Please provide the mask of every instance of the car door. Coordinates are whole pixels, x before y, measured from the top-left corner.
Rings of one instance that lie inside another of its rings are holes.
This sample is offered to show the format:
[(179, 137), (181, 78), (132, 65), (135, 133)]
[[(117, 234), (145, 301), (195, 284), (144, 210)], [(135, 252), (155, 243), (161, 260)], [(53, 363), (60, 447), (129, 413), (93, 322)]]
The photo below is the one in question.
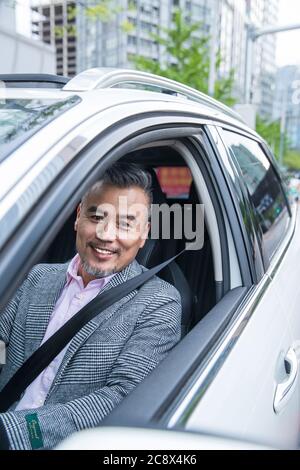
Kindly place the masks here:
[[(214, 429), (216, 433), (241, 437), (255, 405), (265, 407), (265, 402), (270, 399), (270, 393), (265, 393), (265, 381), (269, 387), (269, 376), (274, 374), (272, 363), (273, 356), (281, 363), (278, 358), (278, 350), (286, 352), (290, 344), (289, 332), (274, 300), (273, 309), (277, 312), (273, 319), (274, 328), (270, 330), (271, 314), (263, 314), (268, 304), (264, 292), (272, 287), (269, 277), (265, 276), (248, 293), (245, 300), (246, 287), (241, 286), (229, 291), (204, 320), (174, 349), (161, 369), (155, 370), (151, 380), (155, 381), (157, 394), (153, 393), (153, 387), (148, 387), (149, 382), (145, 381), (139, 391), (144, 414), (147, 413), (147, 401), (165, 395), (169, 406), (167, 426), (172, 427), (182, 426), (188, 429), (196, 429), (203, 430)], [(16, 267), (9, 262), (14, 258), (20, 263), (19, 270), (28, 268), (21, 257), (34, 250), (30, 244), (36, 243), (36, 258), (43, 248), (39, 246), (40, 239), (45, 244), (49, 239), (54, 237), (55, 227), (69, 213), (82, 185), (89, 185), (97, 175), (92, 174), (96, 164), (103, 166), (117, 157), (121, 149), (117, 148), (114, 155), (107, 154), (102, 160), (102, 155), (121, 142), (127, 152), (131, 150), (128, 146), (126, 140), (130, 134), (141, 130), (145, 144), (153, 139), (166, 139), (178, 135), (179, 131), (175, 125), (185, 123), (186, 128), (180, 129), (180, 135), (185, 136), (195, 135), (199, 130), (197, 119), (188, 116), (181, 117), (176, 116), (171, 118), (164, 116), (170, 129), (157, 129), (158, 135), (148, 136), (147, 129), (153, 130), (153, 125), (162, 126), (162, 116), (140, 119), (109, 132), (85, 152), (84, 157), (68, 166), (47, 195), (43, 207), (37, 207), (23, 233), (23, 239), (16, 245), (17, 235), (20, 236), (21, 229), (10, 242), (10, 250), (6, 250), (2, 272), (16, 277)], [(274, 445), (281, 445), (283, 424), (291, 424), (291, 419), (280, 416), (280, 422), (270, 440), (265, 439), (269, 426), (265, 426), (261, 442), (270, 442)], [(256, 423), (243, 437), (257, 441), (260, 439)], [(295, 443), (294, 420), (285, 443), (290, 446)], [(266, 339), (266, 333), (272, 332), (272, 340), (276, 345), (276, 352)], [(227, 316), (231, 318), (233, 311), (236, 318), (227, 329)], [(131, 399), (137, 411), (139, 404), (133, 392)], [(176, 378), (178, 387), (174, 388), (170, 377), (172, 373)], [(210, 336), (205, 343), (202, 339), (211, 327)], [(242, 247), (243, 242), (234, 240), (237, 245), (236, 251)], [(213, 329), (213, 318), (218, 328)], [(202, 351), (200, 345), (202, 340), (205, 344)], [(164, 390), (165, 385), (174, 389)], [(224, 334), (220, 336), (219, 331), (224, 329)], [(140, 145), (140, 134), (136, 138)], [(175, 396), (174, 390), (181, 391)], [(209, 348), (210, 354), (204, 356)], [(201, 362), (200, 369), (195, 366)], [(17, 249), (18, 256), (13, 256)], [(126, 404), (127, 412), (131, 409)], [(182, 370), (177, 369), (180, 363)], [(272, 410), (273, 396), (270, 405)], [(236, 229), (232, 225), (232, 233)]]
[[(221, 135), (214, 126), (206, 126), (207, 140), (204, 134), (196, 135), (206, 154), (206, 159), (215, 178), (213, 184), (223, 197), (222, 216), (227, 220), (234, 239), (232, 247), (228, 249), (230, 257), (237, 257), (241, 270), (251, 265), (252, 281), (243, 279), (242, 285), (232, 286), (232, 271), (229, 290), (213, 308), (174, 349), (164, 361), (109, 416), (103, 424), (116, 425), (148, 425), (153, 423), (157, 426), (223, 436), (277, 448), (292, 448), (297, 446), (299, 437), (298, 420), (298, 397), (293, 377), (289, 352), (292, 342), (291, 330), (278, 302), (278, 288), (268, 270), (270, 266), (263, 245), (263, 233), (259, 225), (260, 219), (256, 220), (255, 207), (248, 193), (241, 170), (230, 151), (221, 139)], [(290, 242), (293, 231), (293, 222), (287, 206), (284, 212), (286, 221), (277, 248), (282, 250)], [(252, 158), (260, 163), (256, 149)], [(242, 193), (246, 204), (239, 205)], [(234, 130), (238, 137), (243, 135), (242, 131)], [(266, 174), (263, 162), (261, 171)], [(208, 185), (208, 176), (203, 170)], [(245, 235), (239, 239), (238, 233)], [(291, 378), (293, 385), (290, 389)]]
[[(299, 253), (295, 228), (295, 218), (288, 215), (288, 208), (282, 209), (281, 221), (258, 220), (257, 231), (264, 221), (265, 225), (258, 235), (266, 269), (265, 273), (250, 290), (241, 308), (240, 315), (228, 336), (223, 341), (207, 368), (207, 375), (212, 374), (209, 387), (195, 407), (186, 422), (186, 429), (217, 433), (276, 447), (294, 448), (298, 446), (299, 438), (299, 402), (298, 363), (295, 351), (295, 339), (299, 333), (299, 324), (294, 316), (295, 305), (291, 295), (295, 288), (295, 283), (300, 273), (295, 260)], [(231, 165), (231, 171), (238, 171), (244, 191), (248, 194), (253, 213), (244, 215), (244, 220), (251, 217), (256, 218), (259, 211), (261, 218), (267, 219), (266, 212), (275, 211), (280, 209), (274, 205), (283, 203), (284, 197), (282, 193), (276, 198), (267, 196), (272, 189), (280, 191), (279, 182), (276, 177), (272, 164), (267, 158), (258, 142), (232, 130), (219, 129), (219, 134), (211, 128), (211, 134), (227, 165)], [(260, 192), (260, 201), (253, 202), (253, 196), (258, 186)], [(223, 362), (217, 373), (213, 373), (213, 366), (219, 362)], [(268, 182), (262, 183), (263, 178), (268, 178)]]

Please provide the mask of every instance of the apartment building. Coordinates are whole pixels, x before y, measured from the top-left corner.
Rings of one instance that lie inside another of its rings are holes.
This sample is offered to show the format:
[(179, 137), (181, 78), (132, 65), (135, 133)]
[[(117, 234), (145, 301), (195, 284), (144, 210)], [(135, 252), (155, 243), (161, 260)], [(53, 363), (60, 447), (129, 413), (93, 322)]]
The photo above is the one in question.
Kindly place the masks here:
[(74, 1), (64, 0), (32, 0), (31, 4), (32, 10), (32, 32), (33, 36), (37, 37), (46, 43), (55, 46), (56, 54), (56, 74), (72, 77), (77, 73), (77, 57), (76, 46), (77, 42), (76, 31), (76, 5)]

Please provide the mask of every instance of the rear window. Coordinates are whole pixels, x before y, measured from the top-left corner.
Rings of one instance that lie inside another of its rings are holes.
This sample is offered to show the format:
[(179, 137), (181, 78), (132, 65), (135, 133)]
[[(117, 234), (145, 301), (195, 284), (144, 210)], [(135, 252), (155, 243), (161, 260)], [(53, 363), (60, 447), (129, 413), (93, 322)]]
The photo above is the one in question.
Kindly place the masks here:
[(58, 99), (6, 99), (0, 100), (0, 161), (17, 148), (32, 135), (56, 117), (69, 109), (79, 102), (80, 98), (76, 96), (71, 96), (70, 98), (57, 100)]

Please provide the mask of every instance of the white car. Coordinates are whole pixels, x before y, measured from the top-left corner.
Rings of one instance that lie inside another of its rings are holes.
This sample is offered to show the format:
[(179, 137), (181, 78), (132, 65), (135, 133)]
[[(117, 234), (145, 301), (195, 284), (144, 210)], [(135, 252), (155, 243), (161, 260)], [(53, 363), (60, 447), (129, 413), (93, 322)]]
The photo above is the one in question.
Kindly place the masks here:
[[(73, 222), (76, 206), (85, 191), (109, 165), (119, 159), (137, 162), (151, 171), (155, 178), (154, 201), (169, 204), (204, 204), (205, 216), (204, 242), (201, 249), (185, 252), (178, 259), (172, 271), (164, 274), (180, 290), (183, 304), (183, 328), (186, 334), (168, 356), (102, 423), (109, 427), (112, 445), (114, 432), (119, 436), (122, 429), (153, 428), (154, 432), (145, 431), (151, 449), (161, 437), (165, 449), (174, 435), (166, 430), (192, 436), (191, 447), (199, 440), (199, 448), (213, 445), (205, 436), (216, 436), (215, 446), (235, 447), (232, 442), (242, 441), (246, 447), (298, 448), (300, 434), (300, 378), (299, 374), (300, 334), (300, 222), (296, 204), (290, 204), (281, 176), (271, 152), (264, 140), (245, 124), (234, 111), (206, 96), (181, 84), (141, 72), (107, 69), (91, 69), (68, 81), (58, 77), (0, 77), (3, 85), (0, 89), (0, 300), (2, 310), (33, 265), (39, 262), (64, 262), (72, 257), (74, 250)], [(174, 238), (147, 244), (139, 255), (139, 262), (153, 266), (180, 251), (187, 240)], [(93, 448), (102, 448), (103, 428), (88, 430)], [(66, 442), (65, 448), (86, 446), (86, 438), (80, 433)]]

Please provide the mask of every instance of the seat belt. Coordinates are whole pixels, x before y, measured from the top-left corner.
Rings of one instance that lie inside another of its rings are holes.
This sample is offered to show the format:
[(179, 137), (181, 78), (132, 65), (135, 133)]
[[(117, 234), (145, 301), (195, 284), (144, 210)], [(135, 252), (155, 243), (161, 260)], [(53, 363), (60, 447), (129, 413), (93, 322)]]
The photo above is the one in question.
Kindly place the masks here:
[(162, 263), (119, 285), (106, 291), (102, 294), (98, 295), (79, 311), (37, 349), (23, 364), (4, 387), (0, 393), (0, 413), (7, 411), (13, 403), (19, 399), (22, 393), (65, 347), (83, 326), (104, 310), (127, 295), (129, 293), (139, 287), (178, 257), (185, 249), (178, 254)]

